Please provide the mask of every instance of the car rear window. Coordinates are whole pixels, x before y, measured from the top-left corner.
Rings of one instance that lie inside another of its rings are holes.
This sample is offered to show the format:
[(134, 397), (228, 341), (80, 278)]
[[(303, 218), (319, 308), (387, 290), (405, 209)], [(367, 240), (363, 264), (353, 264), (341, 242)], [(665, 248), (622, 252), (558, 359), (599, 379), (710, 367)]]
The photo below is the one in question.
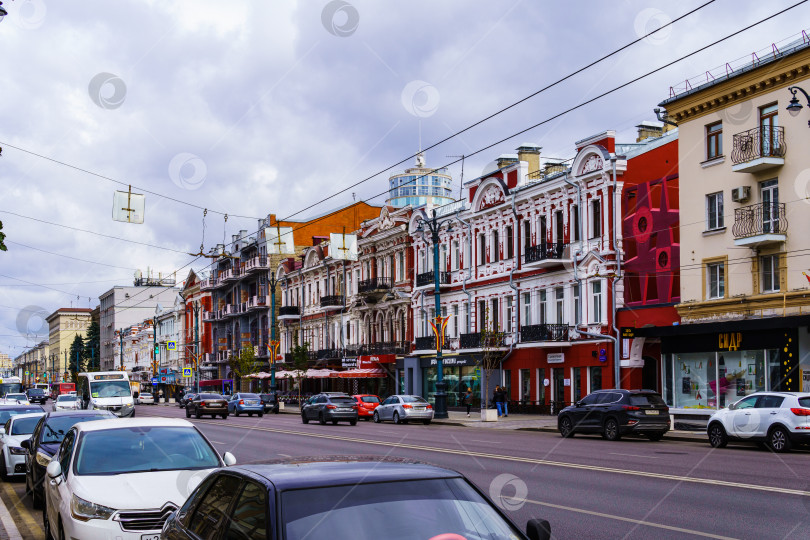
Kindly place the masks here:
[(630, 404), (636, 406), (649, 406), (647, 405), (658, 407), (667, 406), (663, 400), (660, 395), (654, 394), (631, 394), (629, 397)]
[(379, 397), (375, 396), (363, 396), (361, 399), (362, 402), (367, 403), (380, 403)]
[(222, 396), (221, 396), (217, 394), (201, 394), (196, 397), (198, 397), (203, 400), (216, 399), (222, 399)]
[(28, 418), (22, 418), (17, 420), (13, 422), (12, 427), (12, 431), (11, 435), (21, 435), (32, 434), (41, 417), (32, 417)]
[(810, 397), (802, 397), (798, 399), (798, 401), (799, 405), (803, 407), (810, 407)]
[(331, 397), (331, 402), (335, 404), (350, 405), (354, 405), (354, 402), (355, 403), (353, 399), (349, 397), (333, 397), (332, 399)]
[(249, 393), (244, 393), (240, 394), (240, 397), (244, 399), (259, 399), (259, 397), (257, 394)]
[(408, 403), (426, 403), (426, 399), (425, 401), (422, 397), (416, 396), (401, 396), (403, 402)]

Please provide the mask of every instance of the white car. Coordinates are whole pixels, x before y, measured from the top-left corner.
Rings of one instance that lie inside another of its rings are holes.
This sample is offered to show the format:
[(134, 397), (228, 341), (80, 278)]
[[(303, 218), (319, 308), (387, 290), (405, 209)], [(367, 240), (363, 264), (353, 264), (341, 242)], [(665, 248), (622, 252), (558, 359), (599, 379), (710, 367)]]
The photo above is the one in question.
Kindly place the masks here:
[(45, 412), (14, 415), (8, 419), (3, 428), (0, 428), (0, 450), (2, 454), (3, 461), (0, 474), (4, 479), (18, 475), (24, 475), (26, 471), (25, 464), (26, 449), (21, 446), (22, 441), (30, 438), (36, 426)]
[(748, 441), (767, 444), (774, 452), (788, 452), (794, 444), (810, 444), (810, 393), (782, 392), (756, 392), (739, 400), (725, 408), (714, 413), (710, 418), (707, 427), (707, 432), (710, 444), (716, 448), (723, 448), (730, 441)]
[(236, 463), (230, 452), (221, 457), (214, 447), (194, 425), (183, 419), (159, 418), (127, 418), (78, 423), (67, 432), (58, 451), (46, 469), (50, 481), (44, 482), (45, 507), (43, 521), (46, 538), (79, 538), (83, 540), (110, 539), (158, 540), (164, 523), (170, 514), (182, 505), (192, 490), (214, 469)]
[(140, 393), (136, 401), (139, 404), (155, 404), (154, 396), (150, 393)]
[(52, 410), (55, 411), (69, 410), (73, 410), (77, 409), (77, 399), (75, 395), (70, 395), (65, 394), (57, 396), (52, 405)]
[(9, 404), (30, 405), (27, 395), (23, 393), (7, 393), (3, 399), (3, 404)]

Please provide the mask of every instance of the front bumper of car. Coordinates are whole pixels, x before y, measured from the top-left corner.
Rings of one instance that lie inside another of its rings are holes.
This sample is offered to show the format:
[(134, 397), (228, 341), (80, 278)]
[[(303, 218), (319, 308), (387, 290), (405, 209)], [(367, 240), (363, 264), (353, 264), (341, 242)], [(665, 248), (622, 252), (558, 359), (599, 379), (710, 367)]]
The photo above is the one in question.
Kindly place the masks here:
[(10, 476), (20, 476), (24, 475), (26, 471), (25, 464), (25, 448), (9, 446), (6, 451), (7, 455), (6, 464), (5, 463), (7, 474)]

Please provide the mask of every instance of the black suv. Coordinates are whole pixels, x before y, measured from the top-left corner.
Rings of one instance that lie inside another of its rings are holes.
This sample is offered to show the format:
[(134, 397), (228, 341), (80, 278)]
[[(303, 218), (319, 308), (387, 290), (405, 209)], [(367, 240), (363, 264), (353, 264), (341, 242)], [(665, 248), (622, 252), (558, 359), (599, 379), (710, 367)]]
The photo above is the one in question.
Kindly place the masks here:
[(347, 421), (353, 426), (357, 424), (358, 418), (358, 410), (357, 405), (352, 397), (347, 394), (339, 393), (323, 393), (314, 396), (305, 401), (301, 409), (302, 422), (306, 424), (311, 420), (318, 420), (321, 425), (326, 424), (327, 421), (331, 421), (333, 425), (337, 425), (339, 421)]
[(29, 388), (26, 392), (28, 399), (29, 403), (33, 404), (34, 403), (45, 404), (49, 396), (44, 389), (38, 388)]
[(280, 408), (278, 399), (276, 395), (272, 393), (263, 393), (259, 395), (264, 406), (264, 413), (272, 412), (274, 414), (278, 414)]
[(577, 433), (600, 433), (605, 439), (616, 441), (626, 434), (642, 434), (654, 441), (660, 440), (669, 429), (670, 425), (669, 409), (658, 392), (650, 390), (633, 390), (613, 389), (595, 391), (573, 405), (561, 410), (558, 417), (558, 429), (563, 437), (570, 437)]

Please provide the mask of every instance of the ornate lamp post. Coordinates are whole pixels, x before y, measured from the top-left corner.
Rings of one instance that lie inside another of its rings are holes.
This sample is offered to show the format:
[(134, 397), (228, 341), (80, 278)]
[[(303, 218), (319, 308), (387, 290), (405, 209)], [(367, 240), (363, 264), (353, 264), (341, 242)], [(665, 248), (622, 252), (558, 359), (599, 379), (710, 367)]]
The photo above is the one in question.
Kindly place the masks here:
[[(792, 86), (787, 88), (792, 94), (792, 98), (786, 108), (789, 113), (793, 116), (797, 116), (803, 107), (796, 96), (797, 92), (801, 92), (805, 97), (808, 103), (808, 107), (810, 107), (810, 96), (806, 91), (801, 88), (797, 86)], [(808, 121), (808, 126), (810, 126), (810, 121)]]
[(451, 219), (438, 221), (435, 209), (432, 209), (432, 218), (426, 219), (419, 217), (416, 232), (420, 233), (423, 237), (426, 229), (430, 232), (433, 247), (434, 299), (436, 317), (440, 331), (436, 333), (437, 345), (437, 378), (435, 398), (435, 410), (434, 417), (441, 419), (448, 418), (446, 385), (443, 374), (442, 346), (444, 325), (441, 321), (440, 277), (441, 273), (439, 269), (439, 233), (442, 227), (447, 225), (447, 233), (452, 232)]
[(275, 292), (278, 281), (275, 277), (275, 272), (271, 270), (271, 276), (269, 282), (271, 301), (271, 322), (270, 331), (271, 335), (269, 351), (270, 359), (271, 378), (270, 387), (270, 393), (274, 394), (276, 390), (276, 380), (275, 375), (276, 369), (275, 365), (278, 348), (278, 343), (276, 339), (276, 319)]

